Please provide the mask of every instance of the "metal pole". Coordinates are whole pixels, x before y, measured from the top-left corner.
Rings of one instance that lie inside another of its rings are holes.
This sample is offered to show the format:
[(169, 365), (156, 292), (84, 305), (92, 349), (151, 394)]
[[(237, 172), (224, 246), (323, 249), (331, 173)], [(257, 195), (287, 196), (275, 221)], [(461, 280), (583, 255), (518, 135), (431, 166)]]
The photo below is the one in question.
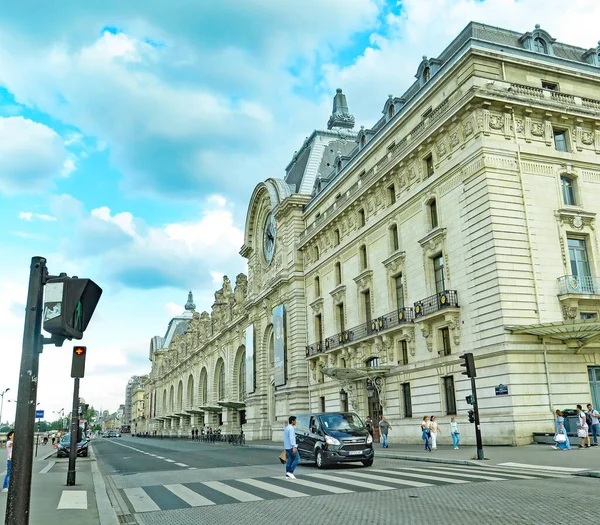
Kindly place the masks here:
[(67, 486), (71, 486), (75, 485), (76, 477), (76, 464), (78, 439), (79, 413), (78, 415), (79, 403), (79, 386), (80, 378), (74, 378), (74, 383), (73, 402), (71, 422), (71, 432), (70, 445), (69, 462), (67, 478)]
[(471, 376), (471, 383), (472, 393), (474, 400), (474, 407), (475, 427), (477, 450), (477, 459), (481, 460), (485, 459), (484, 456), (482, 441), (478, 404), (475, 378)]
[(32, 447), (35, 425), (35, 414), (38, 378), (39, 356), (42, 349), (41, 329), (43, 301), (43, 286), (47, 274), (46, 259), (42, 257), (33, 257), (31, 261), (29, 285), (25, 316), (23, 342), (15, 426), (15, 438), (11, 466), (11, 471), (5, 518), (5, 525), (28, 525), (30, 512), (31, 481), (33, 458), (33, 451)]

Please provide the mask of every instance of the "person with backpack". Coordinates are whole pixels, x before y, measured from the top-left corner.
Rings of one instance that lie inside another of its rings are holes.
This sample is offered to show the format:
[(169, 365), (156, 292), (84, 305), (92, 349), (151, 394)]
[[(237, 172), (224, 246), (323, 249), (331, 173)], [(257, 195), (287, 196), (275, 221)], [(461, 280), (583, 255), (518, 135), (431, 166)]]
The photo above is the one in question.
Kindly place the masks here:
[(593, 442), (591, 446), (598, 446), (598, 438), (600, 435), (600, 413), (596, 410), (594, 410), (592, 404), (588, 402), (587, 407), (586, 419), (593, 438)]

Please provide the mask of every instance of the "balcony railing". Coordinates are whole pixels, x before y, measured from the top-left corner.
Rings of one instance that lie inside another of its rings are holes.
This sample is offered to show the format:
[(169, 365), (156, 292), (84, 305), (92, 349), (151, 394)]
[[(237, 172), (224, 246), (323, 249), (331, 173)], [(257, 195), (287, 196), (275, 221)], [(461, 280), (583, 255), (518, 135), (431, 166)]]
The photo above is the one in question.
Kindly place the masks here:
[(414, 308), (415, 318), (419, 318), (447, 308), (454, 308), (458, 307), (458, 298), (457, 291), (453, 290), (446, 290), (414, 303)]
[(364, 323), (353, 328), (341, 332), (322, 341), (318, 341), (306, 347), (306, 357), (314, 356), (319, 354), (371, 336), (375, 334), (405, 323), (410, 323), (414, 321), (414, 317), (413, 308), (409, 307), (400, 309), (373, 319), (369, 322)]
[(566, 275), (558, 278), (557, 281), (559, 290), (558, 295), (573, 294), (583, 294), (587, 295), (594, 294), (598, 294), (600, 289), (600, 280), (598, 277), (588, 276)]

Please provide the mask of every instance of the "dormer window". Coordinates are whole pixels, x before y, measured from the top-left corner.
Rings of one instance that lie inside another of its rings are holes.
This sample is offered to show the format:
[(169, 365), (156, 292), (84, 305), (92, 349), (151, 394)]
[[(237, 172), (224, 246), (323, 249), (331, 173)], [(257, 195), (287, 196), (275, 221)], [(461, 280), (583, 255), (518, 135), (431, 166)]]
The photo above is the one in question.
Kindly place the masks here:
[(338, 159), (337, 166), (337, 170), (339, 173), (342, 169), (342, 163), (341, 158), (339, 161)]
[(430, 80), (431, 72), (430, 74), (430, 69), (429, 67), (425, 67), (423, 71), (423, 82), (426, 83)]
[(391, 118), (394, 116), (395, 109), (393, 104), (390, 104), (388, 111), (388, 117)]
[(362, 147), (366, 146), (366, 137), (367, 136), (363, 135), (360, 142)]
[(538, 37), (534, 39), (534, 50), (539, 53), (546, 54), (548, 54), (548, 48), (546, 42), (540, 37)]

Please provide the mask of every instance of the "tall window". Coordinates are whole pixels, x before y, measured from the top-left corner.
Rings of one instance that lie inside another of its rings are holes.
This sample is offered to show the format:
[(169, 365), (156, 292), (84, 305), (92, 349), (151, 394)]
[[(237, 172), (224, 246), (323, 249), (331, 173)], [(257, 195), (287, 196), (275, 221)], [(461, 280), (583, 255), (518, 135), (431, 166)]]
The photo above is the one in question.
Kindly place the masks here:
[(365, 322), (369, 324), (371, 321), (371, 295), (369, 290), (362, 294), (363, 296), (363, 305), (365, 318)]
[(577, 205), (575, 193), (574, 183), (573, 179), (567, 176), (561, 176), (561, 185), (563, 201), (565, 205)]
[(392, 104), (391, 103), (388, 110), (388, 114), (389, 118), (392, 118), (394, 114), (394, 105)]
[(591, 271), (587, 248), (586, 240), (579, 238), (568, 238), (568, 243), (571, 271), (572, 275), (580, 277), (584, 279), (587, 277), (591, 285)]
[(340, 244), (341, 237), (339, 228), (334, 231), (334, 245), (337, 246)]
[(395, 277), (396, 300), (396, 305), (398, 310), (404, 309), (404, 284), (403, 275), (401, 274)]
[(444, 259), (442, 253), (433, 259), (434, 265), (434, 271), (435, 287), (436, 293), (439, 293), (445, 291), (444, 265)]
[(245, 353), (241, 358), (240, 363), (238, 381), (238, 401), (243, 402), (246, 397), (246, 368)]
[(423, 70), (423, 82), (426, 83), (429, 81), (431, 73), (430, 74), (430, 69), (431, 68), (427, 67)]
[(399, 343), (401, 343), (401, 349), (400, 347), (401, 353), (401, 364), (404, 365), (408, 364), (408, 344), (406, 340), (403, 340)]
[(363, 135), (361, 138), (361, 145), (363, 148), (366, 144), (366, 136)]
[(449, 328), (445, 327), (440, 330), (441, 348), (441, 352), (440, 352), (443, 356), (447, 356), (451, 354), (451, 348)]
[(326, 411), (325, 397), (323, 396), (322, 395), (319, 399), (319, 412), (323, 413)]
[(437, 203), (435, 199), (434, 198), (429, 205), (430, 219), (431, 227), (432, 229), (437, 228), (439, 224), (438, 220)]
[(561, 130), (553, 129), (555, 149), (562, 152), (568, 152), (566, 130)]
[(344, 305), (345, 304), (341, 303), (336, 306), (336, 317), (338, 332), (341, 332), (340, 333), (345, 331), (344, 310)]
[(377, 357), (372, 357), (365, 362), (366, 367), (379, 367), (380, 365), (380, 359)]
[(366, 222), (365, 213), (364, 209), (360, 209), (358, 213), (359, 227), (361, 227), (365, 226)]
[(366, 245), (362, 245), (360, 248), (359, 252), (360, 260), (360, 267), (361, 271), (366, 269), (368, 267), (367, 250)]
[(390, 231), (390, 243), (392, 252), (398, 251), (399, 247), (399, 243), (398, 226), (394, 223), (390, 228), (389, 233)]
[(318, 260), (320, 255), (319, 250), (319, 249), (316, 245), (314, 248), (314, 257), (316, 262)]
[(319, 342), (323, 340), (323, 331), (322, 320), (322, 316), (323, 315), (319, 314), (315, 316), (315, 336), (317, 337), (317, 341), (319, 341)]
[(218, 396), (219, 400), (223, 400), (225, 397), (225, 367), (223, 363), (222, 363), (219, 371), (219, 375)]
[(392, 184), (387, 190), (388, 194), (388, 203), (391, 205), (395, 203), (396, 201), (396, 196), (395, 185)]
[(456, 415), (456, 402), (454, 382), (453, 376), (447, 376), (443, 378), (444, 388), (446, 407), (446, 415)]
[(432, 176), (434, 173), (434, 171), (433, 158), (431, 154), (425, 159), (426, 167), (426, 172), (428, 177)]
[(315, 295), (316, 297), (320, 297), (321, 295), (320, 278), (317, 276), (316, 275), (314, 280), (315, 290)]
[(340, 285), (342, 281), (341, 263), (336, 261), (335, 266), (335, 282), (336, 286)]
[(412, 418), (412, 407), (411, 394), (410, 383), (403, 383), (402, 386), (403, 401), (404, 411), (404, 417), (408, 418)]

